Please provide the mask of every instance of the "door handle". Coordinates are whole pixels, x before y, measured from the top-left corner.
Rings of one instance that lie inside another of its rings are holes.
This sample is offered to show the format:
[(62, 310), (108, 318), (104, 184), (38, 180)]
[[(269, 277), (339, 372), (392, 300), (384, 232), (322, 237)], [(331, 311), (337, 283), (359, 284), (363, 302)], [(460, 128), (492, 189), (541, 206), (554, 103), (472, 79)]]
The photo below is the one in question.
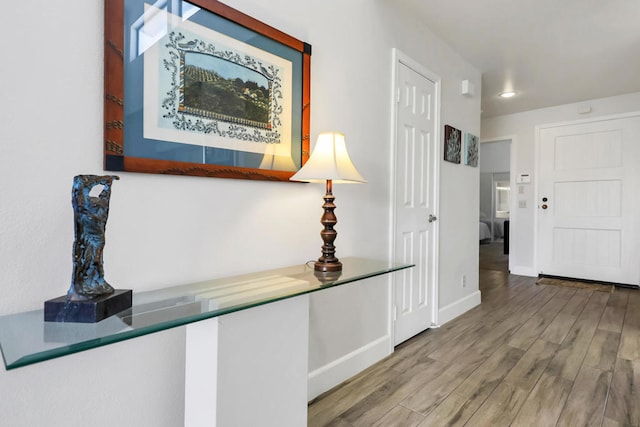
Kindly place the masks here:
[(437, 217), (431, 214), (429, 214), (428, 218), (428, 222), (431, 223), (437, 220)]

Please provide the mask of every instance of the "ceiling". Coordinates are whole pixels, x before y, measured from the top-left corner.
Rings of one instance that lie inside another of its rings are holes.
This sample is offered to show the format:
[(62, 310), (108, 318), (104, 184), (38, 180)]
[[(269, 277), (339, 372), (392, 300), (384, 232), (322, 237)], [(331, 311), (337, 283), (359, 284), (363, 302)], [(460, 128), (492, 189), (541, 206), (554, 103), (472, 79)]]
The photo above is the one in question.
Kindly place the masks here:
[[(482, 117), (484, 118), (640, 91), (640, 0), (394, 0), (411, 8), (430, 29), (482, 73)], [(514, 89), (519, 95), (509, 99), (499, 98), (498, 93)]]

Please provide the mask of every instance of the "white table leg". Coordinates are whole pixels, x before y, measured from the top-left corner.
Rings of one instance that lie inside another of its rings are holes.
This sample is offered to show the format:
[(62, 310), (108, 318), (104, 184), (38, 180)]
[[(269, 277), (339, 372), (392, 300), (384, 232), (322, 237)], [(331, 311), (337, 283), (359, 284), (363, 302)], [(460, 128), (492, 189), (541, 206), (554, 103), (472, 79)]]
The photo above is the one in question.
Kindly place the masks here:
[(185, 381), (185, 426), (202, 426), (227, 426), (296, 427), (305, 426), (307, 418), (307, 398), (309, 315), (309, 298), (307, 294), (297, 297), (233, 313), (187, 326), (187, 343)]

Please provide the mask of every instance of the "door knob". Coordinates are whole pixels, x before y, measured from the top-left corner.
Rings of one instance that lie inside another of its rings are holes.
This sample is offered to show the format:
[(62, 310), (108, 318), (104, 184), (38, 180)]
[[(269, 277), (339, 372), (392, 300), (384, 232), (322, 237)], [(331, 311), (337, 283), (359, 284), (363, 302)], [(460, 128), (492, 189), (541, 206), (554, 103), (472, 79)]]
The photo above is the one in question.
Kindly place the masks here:
[(429, 214), (428, 218), (428, 222), (431, 223), (437, 220), (437, 217), (431, 214)]

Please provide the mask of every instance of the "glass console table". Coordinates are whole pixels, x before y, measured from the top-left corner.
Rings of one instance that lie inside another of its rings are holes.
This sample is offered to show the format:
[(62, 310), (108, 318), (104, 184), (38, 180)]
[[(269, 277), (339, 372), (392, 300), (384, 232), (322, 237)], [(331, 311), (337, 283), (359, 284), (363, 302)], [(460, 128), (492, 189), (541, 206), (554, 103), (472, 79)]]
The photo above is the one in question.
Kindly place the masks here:
[(43, 310), (0, 316), (0, 345), (7, 370), (24, 366), (176, 327), (317, 291), (412, 267), (414, 265), (358, 258), (342, 258), (343, 270), (338, 277), (316, 276), (311, 266), (301, 265), (227, 278), (223, 278), (133, 294), (133, 307), (100, 322), (91, 324), (44, 322)]

